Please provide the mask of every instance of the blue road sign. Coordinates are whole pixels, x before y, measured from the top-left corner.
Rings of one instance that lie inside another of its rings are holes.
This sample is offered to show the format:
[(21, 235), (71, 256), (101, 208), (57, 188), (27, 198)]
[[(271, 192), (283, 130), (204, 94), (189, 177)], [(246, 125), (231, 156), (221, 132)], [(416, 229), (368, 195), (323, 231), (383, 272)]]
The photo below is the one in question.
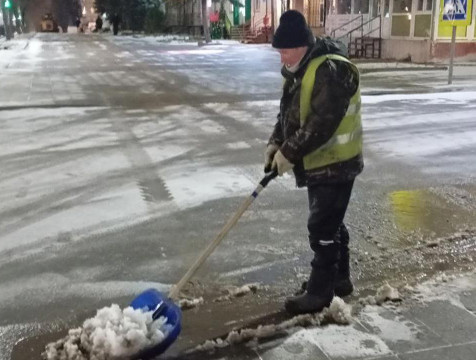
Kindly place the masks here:
[(460, 24), (457, 25), (464, 25), (463, 22), (467, 25), (471, 24), (472, 7), (472, 0), (442, 0), (442, 15), (441, 20), (444, 21), (456, 22)]

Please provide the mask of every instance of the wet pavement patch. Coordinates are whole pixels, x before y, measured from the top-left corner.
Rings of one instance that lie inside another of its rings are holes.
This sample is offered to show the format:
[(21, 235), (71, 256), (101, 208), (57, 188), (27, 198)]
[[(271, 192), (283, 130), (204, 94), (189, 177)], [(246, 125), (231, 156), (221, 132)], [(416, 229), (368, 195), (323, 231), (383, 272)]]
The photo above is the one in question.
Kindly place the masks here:
[[(468, 224), (474, 219), (474, 210), (471, 204), (459, 203), (455, 203), (452, 188), (445, 187), (437, 188), (436, 187), (429, 189), (403, 190), (392, 191), (389, 196), (394, 222), (398, 229), (403, 233), (408, 233), (417, 232), (426, 238), (430, 237), (437, 238), (454, 232)], [(471, 197), (476, 197), (476, 193), (472, 194), (470, 193), (475, 190), (470, 188), (466, 190), (461, 186), (461, 190)]]

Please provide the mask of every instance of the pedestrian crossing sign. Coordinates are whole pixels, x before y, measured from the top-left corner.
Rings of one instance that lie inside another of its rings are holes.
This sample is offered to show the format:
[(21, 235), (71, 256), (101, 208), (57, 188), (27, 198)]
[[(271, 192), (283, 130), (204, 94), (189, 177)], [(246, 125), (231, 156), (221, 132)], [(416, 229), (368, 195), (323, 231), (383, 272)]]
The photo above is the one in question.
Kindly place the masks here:
[(442, 25), (457, 26), (467, 26), (471, 25), (472, 15), (472, 0), (441, 0), (440, 7), (440, 22)]

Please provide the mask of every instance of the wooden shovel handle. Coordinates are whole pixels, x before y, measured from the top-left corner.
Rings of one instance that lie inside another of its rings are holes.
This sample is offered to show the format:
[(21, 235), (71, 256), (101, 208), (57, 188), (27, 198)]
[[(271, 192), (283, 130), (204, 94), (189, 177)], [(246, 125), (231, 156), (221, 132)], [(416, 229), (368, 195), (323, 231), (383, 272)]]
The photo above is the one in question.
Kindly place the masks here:
[(173, 300), (177, 300), (180, 292), (183, 287), (196, 272), (205, 261), (213, 252), (223, 239), (234, 226), (261, 191), (265, 188), (270, 181), (277, 176), (277, 172), (273, 171), (265, 176), (255, 190), (241, 205), (234, 215), (229, 219), (220, 232), (201, 254), (185, 274), (171, 290), (168, 297)]

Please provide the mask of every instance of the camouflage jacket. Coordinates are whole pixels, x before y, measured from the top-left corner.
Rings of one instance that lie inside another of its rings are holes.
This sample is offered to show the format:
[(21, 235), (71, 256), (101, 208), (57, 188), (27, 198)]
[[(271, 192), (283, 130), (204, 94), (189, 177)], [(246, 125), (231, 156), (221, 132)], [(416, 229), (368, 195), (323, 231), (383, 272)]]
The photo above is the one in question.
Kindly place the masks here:
[(338, 127), (346, 112), (351, 98), (357, 91), (359, 84), (359, 75), (350, 64), (342, 61), (327, 60), (317, 69), (311, 102), (311, 112), (304, 126), (300, 127), (300, 98), (301, 82), (310, 60), (326, 54), (337, 54), (347, 57), (347, 52), (341, 43), (325, 38), (318, 38), (314, 47), (310, 48), (301, 61), (299, 68), (295, 73), (291, 73), (283, 66), (282, 73), (285, 79), (277, 122), (270, 138), (269, 143), (278, 145), (284, 156), (295, 165), (293, 169), (298, 187), (323, 183), (342, 182), (352, 180), (363, 170), (363, 159), (361, 154), (349, 160), (325, 166), (321, 168), (310, 170), (304, 170), (303, 157), (326, 143), (332, 136)]

